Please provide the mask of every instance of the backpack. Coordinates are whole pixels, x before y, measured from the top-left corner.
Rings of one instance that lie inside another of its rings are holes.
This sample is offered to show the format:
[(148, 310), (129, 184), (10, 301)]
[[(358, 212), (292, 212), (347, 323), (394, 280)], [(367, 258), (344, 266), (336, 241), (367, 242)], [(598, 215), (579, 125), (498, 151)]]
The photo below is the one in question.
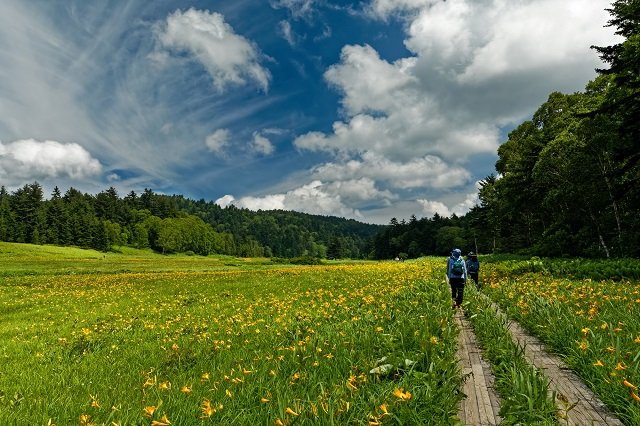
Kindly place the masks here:
[(462, 276), (464, 271), (464, 261), (461, 256), (456, 259), (453, 262), (451, 270), (453, 274), (458, 276)]
[(479, 262), (476, 260), (471, 260), (468, 265), (468, 271), (473, 273), (478, 272), (479, 266)]

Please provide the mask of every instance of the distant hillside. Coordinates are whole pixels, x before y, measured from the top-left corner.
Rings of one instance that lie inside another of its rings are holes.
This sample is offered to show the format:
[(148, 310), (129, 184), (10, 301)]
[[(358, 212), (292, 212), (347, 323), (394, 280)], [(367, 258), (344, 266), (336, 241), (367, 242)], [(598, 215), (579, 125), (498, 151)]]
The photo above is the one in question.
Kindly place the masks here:
[(141, 248), (150, 248), (161, 253), (177, 253), (181, 252), (205, 255), (214, 253), (250, 257), (289, 257), (308, 256), (324, 258), (367, 258), (373, 250), (373, 238), (385, 227), (361, 223), (350, 219), (313, 215), (288, 211), (252, 211), (231, 206), (223, 208), (210, 201), (195, 201), (180, 195), (159, 195), (146, 188), (141, 195), (132, 192), (121, 198), (114, 187), (95, 195), (85, 194), (73, 188), (68, 189), (63, 195), (57, 187), (46, 200), (41, 186), (35, 182), (10, 193), (3, 186), (0, 190), (0, 241), (84, 247), (107, 251), (114, 245)]

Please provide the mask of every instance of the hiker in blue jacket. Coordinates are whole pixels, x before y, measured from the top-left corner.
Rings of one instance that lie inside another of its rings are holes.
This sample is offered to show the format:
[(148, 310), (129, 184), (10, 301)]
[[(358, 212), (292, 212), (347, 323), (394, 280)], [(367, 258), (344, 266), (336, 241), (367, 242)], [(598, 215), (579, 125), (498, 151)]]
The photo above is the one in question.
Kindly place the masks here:
[(479, 275), (480, 264), (476, 255), (473, 251), (468, 253), (466, 262), (466, 266), (468, 275), (475, 283), (476, 289), (480, 288), (478, 279)]
[(452, 309), (459, 308), (463, 301), (464, 287), (467, 277), (467, 270), (465, 262), (461, 254), (461, 250), (456, 248), (453, 251), (447, 262), (447, 276), (451, 289), (453, 302)]

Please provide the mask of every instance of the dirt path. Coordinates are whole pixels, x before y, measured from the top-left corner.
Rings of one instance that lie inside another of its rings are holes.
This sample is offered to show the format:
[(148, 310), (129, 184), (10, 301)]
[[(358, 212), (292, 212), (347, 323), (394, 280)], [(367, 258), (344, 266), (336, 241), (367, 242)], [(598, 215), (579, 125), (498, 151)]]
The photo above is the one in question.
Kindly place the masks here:
[[(524, 348), (525, 356), (529, 363), (540, 369), (551, 382), (550, 391), (556, 391), (558, 411), (561, 418), (561, 424), (571, 426), (593, 425), (616, 426), (623, 426), (622, 422), (615, 416), (609, 412), (605, 405), (559, 357), (547, 351), (545, 345), (538, 339), (530, 334), (515, 321), (510, 321), (508, 329), (513, 339), (520, 347)], [(497, 316), (506, 316), (496, 304), (492, 304)]]
[(460, 309), (456, 311), (455, 319), (460, 330), (457, 354), (464, 380), (463, 392), (465, 396), (461, 403), (458, 416), (465, 425), (484, 426), (501, 424), (498, 414), (500, 407), (500, 402), (494, 388), (494, 377), (488, 363), (481, 358), (481, 352), (471, 326)]

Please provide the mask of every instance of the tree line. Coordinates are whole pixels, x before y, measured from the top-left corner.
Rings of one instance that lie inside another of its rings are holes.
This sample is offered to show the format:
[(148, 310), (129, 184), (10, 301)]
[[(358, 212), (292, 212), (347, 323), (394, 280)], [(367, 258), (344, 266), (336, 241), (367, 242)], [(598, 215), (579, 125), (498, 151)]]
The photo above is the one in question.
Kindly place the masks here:
[(36, 182), (9, 193), (4, 186), (0, 188), (0, 241), (83, 247), (106, 251), (116, 246), (129, 246), (137, 248), (150, 248), (161, 253), (223, 254), (250, 257), (292, 257), (309, 256), (323, 258), (364, 258), (370, 255), (372, 238), (382, 227), (378, 225), (371, 225), (341, 218), (317, 216), (287, 211), (251, 211), (230, 206), (223, 208), (212, 202), (190, 200), (182, 196), (156, 194), (148, 188), (139, 195), (133, 191), (121, 198), (113, 187), (94, 195), (83, 193), (73, 188), (68, 189), (63, 195), (57, 186), (49, 198), (45, 200), (42, 186)]

